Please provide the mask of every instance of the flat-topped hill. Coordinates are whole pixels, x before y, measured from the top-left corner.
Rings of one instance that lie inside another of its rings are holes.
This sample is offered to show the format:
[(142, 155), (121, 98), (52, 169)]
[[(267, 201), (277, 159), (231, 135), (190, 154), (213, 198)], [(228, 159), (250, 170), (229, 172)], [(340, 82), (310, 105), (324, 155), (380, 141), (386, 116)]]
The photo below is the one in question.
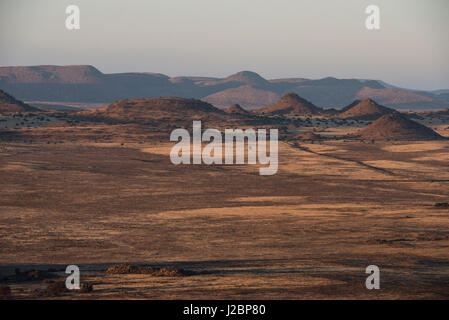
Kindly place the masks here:
[(165, 97), (161, 98), (148, 98), (124, 100), (117, 101), (104, 108), (76, 113), (80, 116), (115, 120), (121, 122), (145, 122), (153, 120), (188, 120), (203, 119), (201, 120), (212, 119), (220, 120), (230, 117), (228, 114), (208, 103), (195, 99), (189, 99), (174, 97)]

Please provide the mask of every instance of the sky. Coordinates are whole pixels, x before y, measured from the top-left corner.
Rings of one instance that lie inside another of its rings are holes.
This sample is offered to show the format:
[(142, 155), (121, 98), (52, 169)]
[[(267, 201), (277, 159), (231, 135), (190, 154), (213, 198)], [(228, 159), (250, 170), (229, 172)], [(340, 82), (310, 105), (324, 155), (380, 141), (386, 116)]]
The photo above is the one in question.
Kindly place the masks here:
[[(213, 0), (0, 0), (0, 66), (33, 65), (73, 65), (86, 64), (93, 65), (104, 73), (125, 72), (158, 72), (171, 76), (190, 75), (224, 77), (242, 70), (253, 71), (268, 79), (289, 77), (320, 78), (324, 77), (378, 79), (404, 88), (428, 90), (449, 89), (449, 0)], [(372, 3), (380, 8), (380, 30), (367, 30), (365, 8)], [(80, 8), (80, 30), (68, 30), (65, 25), (67, 6), (74, 4)]]

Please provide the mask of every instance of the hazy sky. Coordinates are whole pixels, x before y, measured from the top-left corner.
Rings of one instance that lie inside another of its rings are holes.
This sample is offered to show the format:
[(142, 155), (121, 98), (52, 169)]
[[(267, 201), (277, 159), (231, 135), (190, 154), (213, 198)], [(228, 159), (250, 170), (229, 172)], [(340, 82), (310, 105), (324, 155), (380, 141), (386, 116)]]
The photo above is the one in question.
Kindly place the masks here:
[[(245, 0), (55, 0), (0, 0), (0, 65), (91, 64), (106, 73), (131, 71), (160, 72), (170, 76), (187, 75), (198, 75), (223, 77), (242, 70), (252, 70), (267, 78), (296, 77), (318, 78), (327, 77), (380, 79), (398, 86), (420, 89), (436, 89), (449, 88), (449, 0), (443, 0)], [(81, 13), (81, 30), (70, 31), (65, 28), (65, 7), (71, 4), (79, 5)], [(370, 31), (365, 28), (365, 7), (373, 3), (380, 7), (380, 30)]]

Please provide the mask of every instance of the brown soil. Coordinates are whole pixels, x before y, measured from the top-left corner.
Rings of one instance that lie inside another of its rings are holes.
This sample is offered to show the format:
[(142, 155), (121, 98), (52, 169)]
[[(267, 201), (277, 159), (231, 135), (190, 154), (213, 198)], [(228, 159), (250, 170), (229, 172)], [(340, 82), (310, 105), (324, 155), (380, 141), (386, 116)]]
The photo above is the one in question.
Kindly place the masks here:
[(318, 134), (317, 134), (313, 132), (305, 132), (307, 133), (300, 134), (293, 137), (293, 139), (300, 140), (321, 140), (323, 137)]
[[(318, 132), (324, 138), (320, 144), (297, 141), (293, 144), (279, 141), (279, 168), (277, 174), (269, 177), (258, 175), (259, 165), (172, 165), (169, 154), (172, 147), (165, 119), (152, 124), (114, 124), (86, 122), (48, 127), (13, 129), (14, 135), (0, 144), (0, 263), (1, 285), (10, 286), (13, 299), (448, 299), (449, 262), (447, 251), (449, 243), (449, 214), (446, 206), (434, 204), (449, 202), (448, 140), (424, 141), (376, 141), (372, 143), (348, 138), (358, 127), (337, 124), (341, 119), (318, 125), (315, 118), (308, 122), (296, 122), (285, 130), (287, 138), (308, 131)], [(77, 264), (81, 271), (81, 284), (92, 284), (96, 290), (62, 292), (59, 296), (51, 296), (45, 291), (50, 279), (61, 279), (68, 264)], [(367, 290), (365, 268), (373, 263), (381, 269), (381, 290)], [(124, 264), (123, 273), (105, 273), (110, 265)], [(447, 135), (447, 123), (441, 122), (436, 130)], [(15, 272), (16, 267), (32, 272)], [(228, 119), (238, 118), (223, 114)]]

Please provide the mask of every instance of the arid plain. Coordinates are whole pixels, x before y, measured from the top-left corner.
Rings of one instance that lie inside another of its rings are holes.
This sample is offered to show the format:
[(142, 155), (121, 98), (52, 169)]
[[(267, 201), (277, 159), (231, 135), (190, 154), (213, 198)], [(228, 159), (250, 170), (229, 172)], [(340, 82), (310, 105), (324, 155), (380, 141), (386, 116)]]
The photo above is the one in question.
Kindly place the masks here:
[[(343, 138), (365, 125), (356, 121), (342, 126), (328, 122), (326, 128), (308, 120), (307, 125), (288, 125), (279, 144), (279, 169), (275, 176), (260, 176), (256, 165), (172, 165), (168, 154), (174, 143), (169, 141), (169, 129), (159, 130), (141, 124), (117, 123), (72, 122), (70, 114), (48, 116), (51, 123), (35, 127), (24, 127), (5, 133), (0, 149), (0, 179), (2, 188), (0, 198), (0, 272), (13, 298), (104, 299), (347, 299), (449, 299), (449, 208), (443, 204), (449, 202), (449, 141), (373, 141)], [(75, 264), (81, 268), (81, 282), (94, 284), (91, 292), (66, 292), (56, 297), (45, 295), (46, 278), (65, 279), (65, 266)], [(105, 272), (108, 267), (124, 263), (140, 266), (172, 267), (186, 271), (178, 276), (156, 276), (145, 274), (111, 274)], [(381, 290), (365, 289), (365, 267), (375, 264), (381, 269)], [(326, 139), (308, 141), (288, 138), (312, 130)], [(447, 117), (433, 122), (435, 130), (443, 136), (449, 136)], [(18, 275), (32, 269), (42, 271), (36, 278), (21, 279)]]

